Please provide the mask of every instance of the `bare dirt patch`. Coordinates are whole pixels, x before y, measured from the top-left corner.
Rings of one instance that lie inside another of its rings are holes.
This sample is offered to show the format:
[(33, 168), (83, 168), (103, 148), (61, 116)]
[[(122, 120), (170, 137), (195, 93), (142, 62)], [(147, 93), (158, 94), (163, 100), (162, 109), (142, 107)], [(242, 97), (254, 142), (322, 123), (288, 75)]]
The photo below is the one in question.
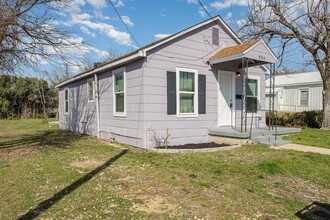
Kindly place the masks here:
[(145, 202), (142, 204), (136, 204), (132, 207), (137, 211), (139, 211), (149, 213), (153, 213), (160, 214), (165, 213), (169, 211), (174, 210), (177, 208), (177, 205), (171, 204), (166, 201), (163, 197), (159, 195), (155, 195), (155, 196), (150, 198), (146, 197), (139, 198)]
[(0, 147), (0, 161), (7, 160), (14, 160), (18, 158), (21, 158), (31, 156), (36, 154), (41, 151), (41, 148), (35, 147), (24, 147), (20, 148), (15, 148), (1, 149)]

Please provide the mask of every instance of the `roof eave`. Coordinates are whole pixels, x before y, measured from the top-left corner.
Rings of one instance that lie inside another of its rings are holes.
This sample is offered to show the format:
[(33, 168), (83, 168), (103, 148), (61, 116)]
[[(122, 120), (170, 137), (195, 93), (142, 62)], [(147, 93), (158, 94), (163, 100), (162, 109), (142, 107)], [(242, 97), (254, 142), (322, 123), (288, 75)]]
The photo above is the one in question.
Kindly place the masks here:
[(146, 57), (145, 52), (141, 51), (138, 51), (138, 52), (122, 59), (112, 62), (102, 66), (96, 68), (86, 72), (86, 73), (71, 78), (55, 86), (55, 88), (59, 88), (72, 82), (76, 81), (76, 80), (84, 78), (94, 74), (97, 73), (120, 66), (121, 65), (126, 64), (139, 59), (142, 58)]

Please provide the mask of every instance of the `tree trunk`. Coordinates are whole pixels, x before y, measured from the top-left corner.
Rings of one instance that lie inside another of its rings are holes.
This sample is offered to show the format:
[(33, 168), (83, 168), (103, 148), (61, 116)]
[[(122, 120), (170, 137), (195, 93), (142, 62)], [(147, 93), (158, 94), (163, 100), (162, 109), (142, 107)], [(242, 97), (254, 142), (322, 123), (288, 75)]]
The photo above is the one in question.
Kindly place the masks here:
[(322, 129), (326, 130), (330, 130), (330, 76), (329, 78), (330, 70), (330, 66), (326, 65), (325, 72), (325, 79), (323, 83), (323, 116)]

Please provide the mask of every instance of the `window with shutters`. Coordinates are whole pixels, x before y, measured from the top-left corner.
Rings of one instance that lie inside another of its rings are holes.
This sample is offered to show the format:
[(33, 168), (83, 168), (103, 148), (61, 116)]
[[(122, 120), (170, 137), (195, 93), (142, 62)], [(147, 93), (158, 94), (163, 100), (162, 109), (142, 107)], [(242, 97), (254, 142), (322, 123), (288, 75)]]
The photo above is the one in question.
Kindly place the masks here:
[(219, 29), (217, 28), (212, 28), (212, 44), (217, 45), (219, 45)]
[(198, 116), (198, 74), (197, 70), (181, 68), (177, 68), (176, 72), (176, 76), (177, 84), (176, 82), (177, 90), (177, 115), (180, 116), (187, 117), (191, 117)]
[(120, 116), (125, 117), (126, 115), (126, 83), (125, 68), (119, 68), (121, 69), (114, 70), (113, 73), (113, 115), (116, 116)]
[(299, 105), (302, 106), (308, 106), (309, 102), (309, 90), (307, 89), (300, 89), (299, 94)]
[(246, 109), (247, 113), (257, 113), (258, 107), (258, 80), (256, 79), (247, 79), (246, 92), (247, 99), (246, 100)]
[(94, 81), (92, 80), (88, 80), (87, 83), (87, 88), (88, 102), (94, 102)]
[(68, 114), (69, 110), (69, 91), (70, 90), (66, 89), (64, 91), (64, 113), (67, 114)]

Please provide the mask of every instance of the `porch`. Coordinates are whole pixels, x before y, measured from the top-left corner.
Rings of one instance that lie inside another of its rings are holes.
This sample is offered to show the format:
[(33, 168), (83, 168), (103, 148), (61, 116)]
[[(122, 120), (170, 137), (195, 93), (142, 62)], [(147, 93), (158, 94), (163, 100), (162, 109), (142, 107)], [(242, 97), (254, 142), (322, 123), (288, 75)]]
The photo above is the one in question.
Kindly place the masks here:
[(256, 128), (250, 129), (246, 132), (243, 132), (239, 129), (227, 127), (221, 127), (217, 128), (209, 129), (209, 137), (210, 141), (216, 142), (220, 142), (230, 144), (243, 144), (249, 142), (247, 141), (251, 141), (254, 143), (258, 143), (265, 144), (269, 146), (279, 146), (285, 144), (290, 143), (290, 141), (286, 141), (282, 139), (283, 136), (288, 134), (299, 133), (301, 132), (301, 128), (294, 128), (278, 127), (275, 129), (269, 129), (268, 127), (260, 128)]
[[(270, 92), (272, 95), (274, 90), (275, 64), (277, 58), (268, 46), (263, 40), (254, 40), (249, 42), (227, 47), (222, 49), (208, 59), (211, 67), (218, 71), (218, 82), (219, 86), (218, 99), (218, 128), (209, 130), (210, 139), (217, 141), (219, 138), (223, 143), (234, 144), (241, 144), (250, 141), (275, 146), (288, 143), (282, 140), (282, 135), (293, 133), (300, 132), (300, 129), (292, 128), (277, 128), (276, 119), (276, 112), (274, 108), (274, 100), (269, 100), (269, 119), (268, 123), (272, 129), (266, 128), (265, 83), (265, 74), (269, 72), (271, 81)], [(269, 65), (268, 69), (265, 65)]]

